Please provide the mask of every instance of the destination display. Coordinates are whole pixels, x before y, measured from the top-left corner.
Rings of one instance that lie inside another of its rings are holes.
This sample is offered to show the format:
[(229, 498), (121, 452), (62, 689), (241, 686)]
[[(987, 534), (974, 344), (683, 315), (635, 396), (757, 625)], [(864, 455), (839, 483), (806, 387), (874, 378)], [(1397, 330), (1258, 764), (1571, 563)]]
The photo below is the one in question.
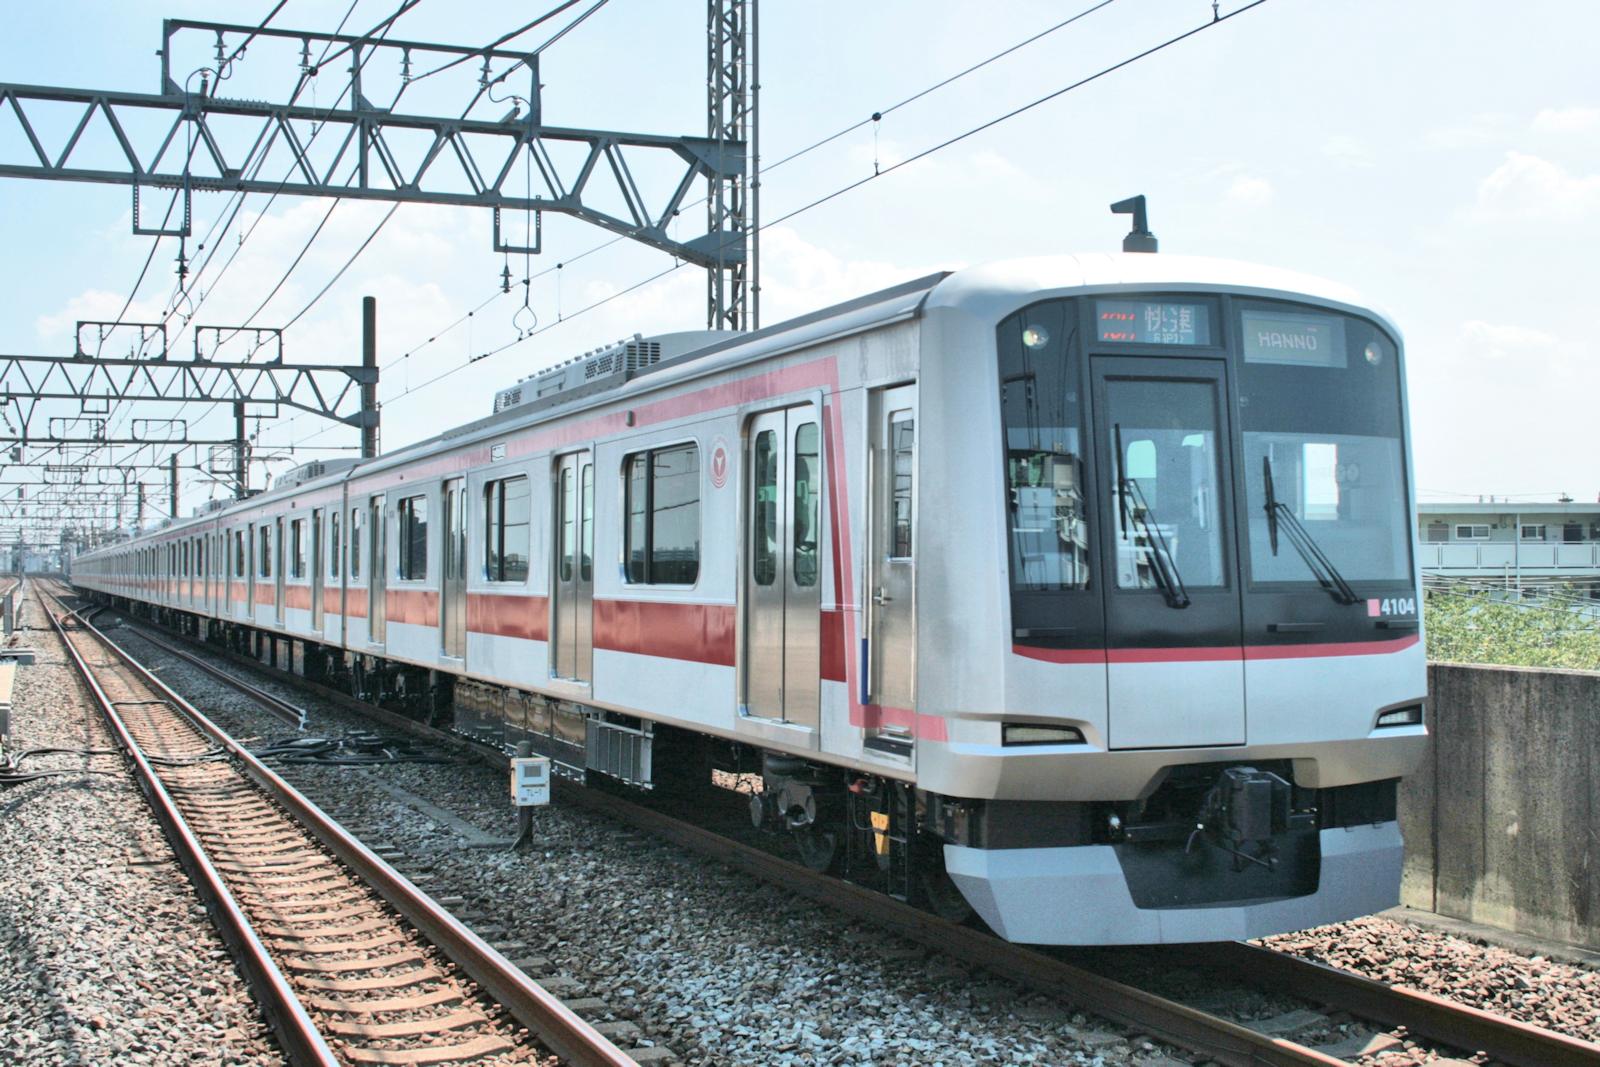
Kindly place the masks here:
[(1210, 307), (1202, 303), (1103, 300), (1095, 302), (1099, 341), (1156, 345), (1208, 345), (1212, 343), (1209, 316)]
[(1244, 358), (1247, 362), (1335, 368), (1345, 368), (1348, 360), (1344, 321), (1340, 316), (1298, 313), (1246, 311), (1242, 311), (1242, 337)]

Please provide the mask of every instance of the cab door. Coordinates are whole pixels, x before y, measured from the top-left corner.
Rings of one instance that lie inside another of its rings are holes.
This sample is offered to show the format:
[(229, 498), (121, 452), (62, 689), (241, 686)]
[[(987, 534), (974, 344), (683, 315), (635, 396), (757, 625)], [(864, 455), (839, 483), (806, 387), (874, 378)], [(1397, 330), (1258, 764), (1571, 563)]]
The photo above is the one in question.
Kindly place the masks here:
[(1246, 742), (1241, 608), (1236, 547), (1229, 520), (1233, 514), (1224, 364), (1221, 360), (1095, 357), (1091, 359), (1101, 542), (1111, 548), (1100, 554), (1108, 659), (1109, 745), (1115, 749), (1232, 745)]
[(867, 626), (869, 636), (868, 703), (900, 714), (884, 715), (879, 725), (868, 732), (867, 744), (892, 751), (909, 750), (912, 737), (910, 714), (916, 707), (915, 546), (916, 498), (916, 419), (914, 386), (902, 386), (874, 393), (871, 414), (869, 470), (869, 540)]
[(820, 533), (822, 526), (821, 440), (815, 406), (804, 405), (754, 416), (749, 427), (745, 566), (743, 709), (745, 714), (817, 729), (820, 719)]

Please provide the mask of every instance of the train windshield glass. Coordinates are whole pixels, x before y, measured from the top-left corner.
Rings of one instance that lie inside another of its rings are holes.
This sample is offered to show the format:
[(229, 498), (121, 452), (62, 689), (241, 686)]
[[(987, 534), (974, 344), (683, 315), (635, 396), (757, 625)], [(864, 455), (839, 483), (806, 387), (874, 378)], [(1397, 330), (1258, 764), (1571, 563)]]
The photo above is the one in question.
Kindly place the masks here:
[(1279, 505), (1278, 513), (1292, 515), (1347, 581), (1409, 581), (1412, 575), (1398, 362), (1393, 341), (1364, 320), (1281, 305), (1246, 305), (1240, 312), (1242, 347), (1239, 384), (1251, 578), (1254, 583), (1317, 583), (1309, 561), (1281, 535), (1275, 539), (1268, 513), (1269, 496)]

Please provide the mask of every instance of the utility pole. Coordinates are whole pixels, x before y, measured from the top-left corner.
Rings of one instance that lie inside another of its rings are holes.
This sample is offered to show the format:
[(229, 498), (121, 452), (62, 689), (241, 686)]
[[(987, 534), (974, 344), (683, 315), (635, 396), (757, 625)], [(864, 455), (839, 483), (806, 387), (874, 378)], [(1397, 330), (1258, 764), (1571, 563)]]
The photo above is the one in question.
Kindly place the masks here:
[(248, 465), (246, 435), (246, 410), (243, 402), (233, 403), (234, 424), (234, 477), (236, 498), (242, 499), (248, 495)]
[(759, 227), (752, 179), (757, 163), (753, 152), (757, 141), (757, 103), (755, 21), (757, 0), (708, 0), (707, 138), (720, 149), (742, 151), (748, 142), (751, 149), (747, 165), (717, 173), (708, 173), (707, 236), (716, 239), (708, 280), (708, 329), (748, 330), (759, 327), (759, 310), (755, 295), (759, 289), (756, 233)]
[(145, 509), (146, 505), (145, 492), (145, 486), (142, 479), (137, 485), (135, 524), (136, 529), (142, 529), (145, 521)]
[(366, 460), (378, 456), (379, 442), (379, 415), (377, 405), (377, 374), (376, 297), (365, 296), (362, 303), (362, 320), (363, 340), (362, 359), (364, 368), (372, 372), (360, 388), (361, 440), (361, 457)]
[(177, 454), (173, 453), (170, 458), (170, 515), (175, 521), (179, 516), (179, 471)]

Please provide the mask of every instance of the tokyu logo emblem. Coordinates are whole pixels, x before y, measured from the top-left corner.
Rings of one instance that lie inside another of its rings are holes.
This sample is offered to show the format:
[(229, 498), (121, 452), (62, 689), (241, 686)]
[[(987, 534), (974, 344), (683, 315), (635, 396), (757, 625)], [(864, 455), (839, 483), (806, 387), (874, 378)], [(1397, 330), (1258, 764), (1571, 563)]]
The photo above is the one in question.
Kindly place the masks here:
[(1416, 603), (1415, 598), (1393, 598), (1377, 599), (1367, 599), (1367, 612), (1369, 617), (1380, 617), (1394, 615), (1414, 615), (1416, 611)]
[(729, 459), (726, 442), (719, 436), (714, 442), (712, 447), (709, 472), (711, 482), (714, 488), (719, 489), (723, 488), (727, 482)]

